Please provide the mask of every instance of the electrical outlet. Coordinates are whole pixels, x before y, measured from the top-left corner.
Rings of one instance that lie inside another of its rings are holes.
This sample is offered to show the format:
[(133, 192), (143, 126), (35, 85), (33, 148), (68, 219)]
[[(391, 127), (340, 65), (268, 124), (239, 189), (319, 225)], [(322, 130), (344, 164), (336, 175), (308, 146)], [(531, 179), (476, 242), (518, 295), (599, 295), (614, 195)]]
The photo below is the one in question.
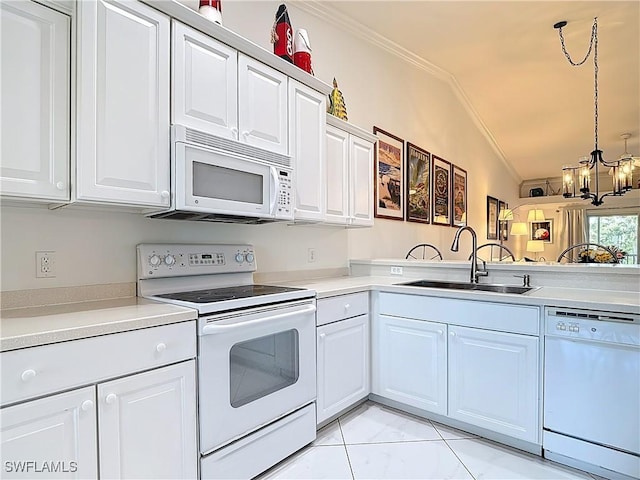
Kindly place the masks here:
[(51, 278), (56, 276), (55, 253), (54, 251), (43, 251), (41, 252), (36, 252), (36, 278)]
[(391, 266), (390, 271), (391, 274), (394, 275), (402, 275), (403, 273), (403, 268), (400, 266)]
[(311, 263), (315, 262), (317, 258), (317, 252), (315, 248), (309, 248), (308, 251), (308, 262)]

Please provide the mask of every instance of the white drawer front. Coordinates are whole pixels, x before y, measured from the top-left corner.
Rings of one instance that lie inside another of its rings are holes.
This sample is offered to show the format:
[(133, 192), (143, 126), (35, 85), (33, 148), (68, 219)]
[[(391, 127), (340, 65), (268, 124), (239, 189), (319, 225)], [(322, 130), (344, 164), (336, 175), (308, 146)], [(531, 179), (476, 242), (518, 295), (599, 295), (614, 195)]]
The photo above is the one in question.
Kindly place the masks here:
[(324, 325), (332, 322), (365, 314), (369, 312), (368, 292), (341, 295), (317, 300), (317, 326)]
[(192, 321), (114, 334), (11, 351), (2, 353), (0, 358), (2, 377), (1, 385), (2, 393), (1, 404), (3, 405), (135, 372), (196, 357), (196, 323)]
[(429, 296), (381, 293), (379, 299), (380, 313), (385, 315), (394, 316), (446, 323), (450, 324), (532, 335), (538, 335), (540, 323), (540, 308), (536, 306), (519, 305), (496, 303), (492, 300), (478, 301), (452, 299)]

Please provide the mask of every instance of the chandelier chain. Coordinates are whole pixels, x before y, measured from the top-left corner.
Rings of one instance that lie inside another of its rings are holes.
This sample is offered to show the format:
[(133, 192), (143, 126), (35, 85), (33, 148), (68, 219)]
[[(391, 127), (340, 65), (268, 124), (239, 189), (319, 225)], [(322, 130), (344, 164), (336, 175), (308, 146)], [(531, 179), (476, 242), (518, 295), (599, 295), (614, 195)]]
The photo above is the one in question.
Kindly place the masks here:
[(594, 128), (595, 150), (598, 150), (598, 73), (599, 69), (598, 64), (598, 49), (597, 26), (597, 17), (595, 17), (592, 28), (590, 41), (588, 50), (584, 58), (579, 62), (574, 62), (566, 48), (562, 27), (559, 27), (559, 34), (562, 50), (569, 63), (573, 66), (580, 66), (584, 64), (593, 50), (594, 56)]

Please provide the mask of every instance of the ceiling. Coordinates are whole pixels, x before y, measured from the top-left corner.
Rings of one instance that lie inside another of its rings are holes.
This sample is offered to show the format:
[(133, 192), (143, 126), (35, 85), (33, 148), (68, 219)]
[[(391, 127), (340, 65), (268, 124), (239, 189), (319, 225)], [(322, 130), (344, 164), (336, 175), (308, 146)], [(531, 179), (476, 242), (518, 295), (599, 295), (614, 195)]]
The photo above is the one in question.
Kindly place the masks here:
[(561, 20), (569, 21), (563, 32), (567, 49), (574, 61), (581, 61), (588, 49), (594, 16), (598, 18), (599, 108), (599, 146), (606, 160), (617, 159), (624, 151), (623, 133), (631, 133), (627, 151), (640, 156), (640, 1), (389, 1), (322, 1), (322, 9), (354, 21), (452, 75), (504, 157), (523, 180), (559, 177), (562, 165), (577, 163), (579, 157), (588, 156), (594, 147), (594, 79), (593, 54), (582, 67), (572, 67), (562, 52), (558, 32), (552, 25)]

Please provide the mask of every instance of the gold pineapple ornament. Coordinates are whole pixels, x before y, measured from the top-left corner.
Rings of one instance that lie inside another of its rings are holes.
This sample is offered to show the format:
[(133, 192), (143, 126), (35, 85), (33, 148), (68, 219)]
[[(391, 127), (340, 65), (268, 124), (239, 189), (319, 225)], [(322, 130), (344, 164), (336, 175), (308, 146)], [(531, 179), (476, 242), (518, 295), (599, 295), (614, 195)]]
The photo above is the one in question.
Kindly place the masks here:
[(348, 120), (345, 102), (342, 94), (338, 87), (336, 79), (334, 77), (333, 82), (333, 89), (329, 96), (329, 104), (327, 110), (328, 113), (346, 121)]

